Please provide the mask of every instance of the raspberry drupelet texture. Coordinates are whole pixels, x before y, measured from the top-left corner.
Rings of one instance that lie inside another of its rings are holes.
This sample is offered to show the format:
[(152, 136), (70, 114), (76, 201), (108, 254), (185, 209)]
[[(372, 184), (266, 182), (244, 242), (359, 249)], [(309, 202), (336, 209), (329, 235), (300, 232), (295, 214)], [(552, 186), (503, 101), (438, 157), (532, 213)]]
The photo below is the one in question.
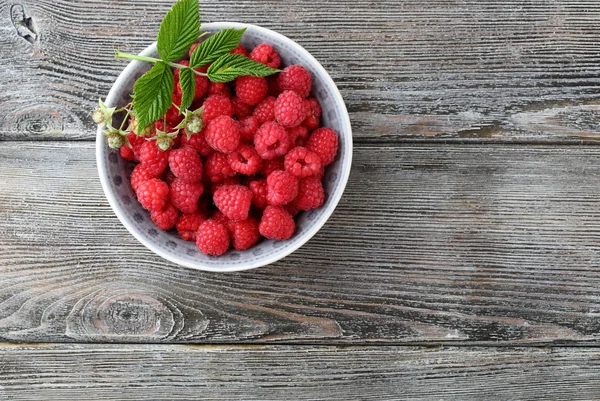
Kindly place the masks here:
[(304, 178), (309, 176), (318, 174), (322, 167), (322, 163), (320, 157), (316, 154), (307, 150), (305, 147), (295, 147), (286, 154), (284, 161), (285, 170), (296, 177), (300, 178)]
[(293, 217), (281, 206), (270, 206), (265, 207), (259, 226), (259, 231), (265, 238), (277, 240), (286, 240), (292, 237), (295, 230), (295, 225)]
[(314, 176), (309, 177), (299, 180), (298, 193), (292, 204), (296, 208), (304, 211), (320, 207), (324, 201), (324, 191), (320, 177)]
[(215, 95), (219, 95), (223, 96), (227, 98), (231, 98), (231, 91), (229, 87), (226, 83), (216, 82), (210, 82), (208, 88), (207, 92), (209, 96)]
[(268, 177), (273, 171), (284, 170), (285, 170), (284, 163), (284, 157), (277, 157), (277, 158), (270, 160), (265, 160), (263, 163), (263, 167), (261, 171), (261, 172), (264, 177)]
[(181, 135), (181, 146), (190, 146), (194, 148), (199, 154), (203, 156), (208, 156), (214, 151), (206, 141), (205, 136), (205, 129), (204, 129), (198, 133), (191, 135), (189, 139), (188, 139), (187, 135)]
[(230, 54), (239, 54), (249, 57), (249, 53), (245, 47), (243, 45), (239, 44), (236, 48), (231, 51)]
[(268, 90), (268, 85), (264, 77), (243, 76), (236, 79), (235, 84), (236, 96), (242, 101), (251, 106), (256, 105), (264, 99)]
[(324, 166), (326, 166), (333, 162), (336, 156), (338, 149), (338, 136), (336, 132), (329, 128), (319, 128), (311, 133), (311, 134), (305, 145), (308, 150), (317, 154), (321, 159)]
[(238, 221), (247, 219), (251, 204), (252, 196), (252, 192), (247, 187), (240, 185), (226, 185), (217, 189), (213, 195), (213, 199), (215, 204), (220, 211), (230, 219)]
[(252, 205), (260, 209), (264, 209), (268, 205), (267, 198), (267, 183), (266, 179), (261, 179), (257, 180), (254, 180), (250, 182), (248, 186), (251, 191), (253, 195), (252, 201)]
[(148, 169), (146, 165), (142, 164), (137, 164), (134, 168), (132, 172), (130, 180), (132, 188), (136, 193), (138, 188), (142, 183), (143, 183), (153, 178), (155, 178), (158, 176), (151, 170), (153, 169)]
[(292, 65), (287, 67), (279, 74), (277, 83), (281, 91), (290, 90), (294, 91), (303, 98), (307, 98), (310, 93), (312, 85), (312, 79), (310, 74), (302, 65)]
[(233, 111), (233, 115), (239, 119), (242, 119), (252, 115), (253, 111), (253, 107), (241, 100), (238, 96), (234, 96), (231, 100)]
[(146, 209), (152, 211), (160, 211), (165, 207), (169, 199), (169, 186), (163, 181), (155, 177), (140, 184), (136, 193), (139, 203)]
[(277, 122), (284, 127), (289, 128), (295, 127), (301, 124), (306, 117), (305, 105), (303, 100), (296, 92), (287, 90), (280, 94), (276, 100), (274, 107), (274, 114)]
[(137, 161), (137, 159), (132, 148), (131, 148), (125, 144), (120, 147), (119, 151), (122, 158), (126, 160), (133, 161)]
[(242, 221), (233, 221), (228, 224), (228, 228), (230, 235), (233, 248), (237, 250), (245, 250), (251, 247), (259, 240), (260, 236), (259, 230), (258, 228), (259, 224), (257, 220), (251, 217)]
[(284, 205), (292, 201), (297, 196), (298, 190), (298, 178), (286, 171), (275, 171), (269, 175), (267, 179), (267, 202), (271, 205)]
[(231, 117), (233, 116), (233, 108), (230, 99), (222, 95), (218, 94), (216, 95), (212, 95), (207, 98), (206, 99), (203, 104), (203, 113), (202, 118), (205, 124), (209, 123), (217, 117), (223, 115)]
[(178, 233), (180, 237), (186, 241), (196, 241), (196, 233), (199, 227), (206, 219), (203, 214), (197, 213), (192, 214), (180, 214), (176, 222), (176, 228)]
[(168, 164), (169, 151), (164, 151), (160, 149), (157, 145), (156, 141), (145, 141), (140, 147), (138, 153), (138, 158), (146, 167), (150, 171), (154, 174), (157, 175), (161, 174), (164, 171)]
[(254, 141), (255, 148), (261, 157), (266, 160), (270, 160), (276, 158), (276, 157), (285, 155), (291, 146), (288, 134), (284, 128), (275, 122), (266, 122), (255, 132)]
[(236, 150), (228, 155), (229, 164), (235, 172), (246, 175), (252, 175), (258, 173), (262, 167), (262, 160), (256, 151), (251, 145), (241, 144)]
[(257, 118), (261, 124), (270, 121), (275, 121), (274, 105), (275, 107), (276, 98), (272, 96), (267, 96), (254, 108), (253, 116)]
[(235, 176), (235, 172), (230, 166), (227, 155), (219, 152), (213, 152), (207, 159), (204, 166), (206, 174), (211, 182), (218, 183), (223, 181), (224, 179)]
[(237, 122), (230, 117), (224, 115), (216, 118), (209, 123), (205, 131), (205, 138), (208, 144), (214, 149), (223, 153), (231, 153), (239, 146), (240, 140), (239, 128)]
[(179, 213), (177, 209), (170, 203), (168, 203), (165, 208), (159, 211), (151, 211), (151, 218), (155, 225), (160, 229), (165, 231), (171, 229), (175, 226)]
[(198, 201), (204, 190), (203, 184), (200, 182), (186, 182), (176, 178), (170, 186), (170, 199), (174, 206), (182, 212), (185, 213), (195, 213), (198, 208)]
[(260, 63), (264, 64), (268, 67), (273, 68), (278, 68), (281, 64), (281, 59), (278, 53), (274, 50), (272, 46), (267, 44), (260, 44), (253, 49), (250, 54), (249, 58)]
[(172, 150), (169, 155), (169, 167), (171, 172), (177, 177), (183, 181), (188, 182), (195, 182), (200, 181), (203, 172), (201, 159), (197, 151), (191, 147), (187, 146)]
[(292, 147), (299, 146), (303, 146), (308, 138), (309, 137), (309, 133), (307, 128), (303, 126), (299, 126), (297, 127), (291, 128), (287, 130), (290, 141)]
[(217, 210), (212, 214), (211, 219), (216, 221), (222, 224), (227, 228), (231, 220), (224, 214), (221, 211)]
[(200, 226), (196, 234), (196, 245), (203, 254), (214, 256), (219, 256), (223, 254), (228, 250), (230, 243), (229, 234), (227, 229), (223, 224), (211, 219), (203, 222)]
[(320, 124), (320, 119), (322, 110), (317, 100), (313, 98), (309, 98), (304, 100), (306, 113), (306, 117), (302, 125), (310, 131), (314, 130), (318, 128)]
[(253, 142), (254, 135), (260, 126), (260, 122), (255, 116), (250, 116), (245, 118), (238, 120), (238, 124), (240, 135), (240, 141), (245, 143), (249, 143)]
[(236, 176), (228, 178), (225, 178), (222, 182), (218, 183), (212, 183), (211, 186), (211, 194), (214, 194), (220, 187), (228, 185), (239, 185), (240, 181), (239, 176), (236, 175)]

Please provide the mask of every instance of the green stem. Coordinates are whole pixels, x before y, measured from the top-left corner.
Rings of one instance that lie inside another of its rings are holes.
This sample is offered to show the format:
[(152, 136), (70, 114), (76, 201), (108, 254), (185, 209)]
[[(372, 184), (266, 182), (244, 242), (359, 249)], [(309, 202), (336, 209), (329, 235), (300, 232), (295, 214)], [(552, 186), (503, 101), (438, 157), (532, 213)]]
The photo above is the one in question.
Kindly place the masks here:
[[(164, 60), (156, 58), (125, 53), (118, 51), (115, 54), (115, 58), (123, 58), (154, 63), (159, 62)], [(184, 65), (172, 62), (166, 62), (166, 64), (172, 67), (181, 69), (190, 68)], [(208, 76), (207, 74), (191, 69), (197, 75), (204, 76)]]
[(131, 110), (127, 109), (127, 112), (124, 118), (123, 119), (119, 129), (119, 131), (122, 131), (126, 122), (127, 122), (130, 115), (130, 111)]

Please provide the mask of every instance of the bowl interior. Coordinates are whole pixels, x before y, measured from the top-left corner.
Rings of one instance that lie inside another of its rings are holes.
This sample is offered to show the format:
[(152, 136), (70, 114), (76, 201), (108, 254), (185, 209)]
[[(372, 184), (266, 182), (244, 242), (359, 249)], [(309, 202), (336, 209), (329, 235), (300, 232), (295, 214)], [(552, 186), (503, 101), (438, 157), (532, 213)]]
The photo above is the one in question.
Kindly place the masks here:
[[(313, 76), (313, 95), (322, 106), (322, 125), (334, 129), (339, 135), (339, 151), (335, 161), (327, 167), (323, 182), (326, 195), (325, 204), (320, 208), (302, 213), (296, 218), (296, 232), (289, 241), (264, 240), (247, 251), (231, 251), (219, 257), (206, 256), (197, 249), (194, 243), (184, 241), (175, 233), (162, 231), (154, 226), (147, 211), (140, 206), (136, 199), (128, 178), (134, 164), (121, 158), (118, 152), (108, 148), (100, 131), (97, 138), (97, 159), (99, 172), (104, 190), (113, 209), (126, 228), (143, 244), (164, 258), (186, 267), (212, 271), (238, 271), (266, 265), (292, 253), (312, 237), (323, 225), (336, 207), (346, 184), (351, 165), (352, 141), (350, 123), (344, 103), (334, 83), (320, 64), (302, 48), (288, 38), (267, 29), (251, 25), (230, 23), (203, 24), (202, 31), (214, 32), (227, 27), (248, 28), (241, 43), (249, 49), (261, 43), (269, 43), (280, 53), (283, 65), (300, 64), (306, 67)], [(106, 103), (110, 106), (120, 106), (128, 104), (135, 80), (149, 69), (149, 64), (133, 60), (119, 77), (110, 92)], [(141, 54), (149, 56), (156, 56), (156, 48), (153, 44)]]

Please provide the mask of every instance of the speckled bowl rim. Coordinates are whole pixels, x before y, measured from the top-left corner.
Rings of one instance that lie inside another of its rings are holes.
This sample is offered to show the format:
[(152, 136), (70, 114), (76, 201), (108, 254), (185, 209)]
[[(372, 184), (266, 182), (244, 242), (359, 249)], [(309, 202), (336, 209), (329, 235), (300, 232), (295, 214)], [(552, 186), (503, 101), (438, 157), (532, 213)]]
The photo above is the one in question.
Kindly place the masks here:
[[(218, 272), (232, 272), (248, 270), (271, 264), (293, 253), (313, 237), (325, 224), (337, 206), (345, 189), (351, 171), (353, 145), (351, 124), (345, 103), (336, 84), (321, 64), (307, 51), (301, 46), (287, 37), (269, 29), (255, 25), (231, 22), (217, 22), (203, 24), (201, 30), (220, 30), (226, 28), (239, 28), (250, 27), (265, 34), (277, 37), (281, 40), (286, 42), (305, 58), (309, 60), (320, 73), (325, 83), (330, 89), (337, 107), (341, 107), (343, 118), (340, 123), (344, 126), (344, 151), (346, 168), (341, 171), (340, 184), (335, 192), (329, 196), (320, 217), (304, 232), (295, 241), (294, 246), (274, 253), (265, 258), (246, 265), (218, 266), (212, 266), (201, 261), (193, 263), (164, 252), (152, 244), (145, 235), (134, 228), (126, 217), (125, 212), (118, 207), (116, 196), (111, 189), (104, 156), (107, 147), (104, 136), (99, 126), (96, 139), (96, 155), (98, 171), (103, 190), (112, 209), (126, 229), (140, 242), (149, 249), (163, 258), (184, 267), (203, 271)], [(144, 62), (134, 60), (129, 63), (119, 76), (111, 88), (105, 103), (110, 106), (118, 100), (119, 96), (118, 88), (122, 87), (130, 75), (136, 71)], [(148, 57), (156, 52), (156, 41), (139, 54)]]

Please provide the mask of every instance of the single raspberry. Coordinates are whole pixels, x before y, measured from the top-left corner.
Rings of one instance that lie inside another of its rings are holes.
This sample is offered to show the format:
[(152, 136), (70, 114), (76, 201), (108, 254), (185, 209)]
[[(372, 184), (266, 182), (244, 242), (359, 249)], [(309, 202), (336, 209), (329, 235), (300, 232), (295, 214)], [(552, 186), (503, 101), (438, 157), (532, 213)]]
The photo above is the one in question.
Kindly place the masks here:
[[(195, 74), (194, 73), (195, 81), (195, 89), (194, 100), (199, 99), (206, 94), (209, 85), (209, 81), (207, 77)], [(175, 80), (175, 89), (181, 99), (182, 93), (183, 93), (180, 84), (180, 69), (176, 69), (174, 74)], [(189, 61), (185, 60), (179, 62), (179, 64), (189, 66)], [(195, 69), (196, 71), (200, 71), (200, 69)], [(195, 48), (196, 44), (192, 46)], [(180, 102), (176, 104), (180, 105)]]
[(252, 192), (253, 196), (252, 201), (252, 205), (260, 209), (264, 209), (267, 205), (267, 183), (266, 179), (261, 179), (259, 180), (255, 180), (250, 182), (248, 186)]
[(266, 122), (275, 120), (274, 108), (276, 100), (273, 96), (268, 96), (262, 100), (254, 109), (253, 116), (257, 118), (261, 124)]
[(206, 125), (217, 117), (223, 115), (231, 117), (233, 116), (233, 108), (230, 99), (222, 95), (211, 95), (204, 101), (203, 106), (203, 114), (202, 119)]
[(187, 241), (196, 241), (196, 233), (200, 225), (206, 220), (205, 216), (199, 213), (195, 213), (193, 214), (180, 214), (176, 222), (176, 227), (177, 231), (181, 238)]
[(320, 178), (311, 175), (310, 177), (304, 178), (299, 181), (298, 195), (297, 196), (292, 203), (297, 209), (306, 211), (312, 209), (320, 207), (324, 201), (324, 190)]
[(236, 48), (231, 51), (230, 54), (241, 54), (247, 57), (249, 57), (249, 53), (245, 47), (243, 45), (239, 44)]
[(265, 160), (263, 163), (263, 167), (261, 171), (261, 172), (264, 177), (268, 177), (272, 172), (280, 170), (285, 170), (284, 163), (284, 157), (280, 157), (270, 160)]
[(146, 165), (142, 164), (137, 164), (134, 168), (132, 172), (130, 181), (132, 188), (136, 193), (141, 184), (149, 180), (158, 176), (158, 174), (155, 174), (151, 168), (149, 169)]
[(324, 166), (331, 164), (335, 158), (338, 150), (338, 136), (336, 132), (329, 128), (319, 128), (311, 133), (311, 134), (305, 145), (308, 150), (317, 154), (321, 159)]
[(233, 108), (233, 115), (238, 118), (238, 120), (245, 118), (252, 115), (253, 111), (253, 107), (243, 101), (239, 97), (235, 96), (231, 99), (231, 103)]
[(289, 137), (285, 129), (280, 125), (275, 122), (266, 122), (259, 128), (255, 134), (254, 139), (255, 148), (261, 157), (267, 161), (286, 154), (290, 147), (290, 142)]
[(252, 198), (252, 192), (247, 187), (240, 185), (227, 185), (217, 189), (213, 195), (213, 200), (218, 209), (228, 217), (233, 220), (245, 220), (248, 216)]
[(266, 78), (268, 86), (268, 90), (267, 94), (276, 98), (281, 92), (281, 91), (278, 84), (278, 76), (276, 75), (272, 75)]
[(305, 105), (303, 100), (295, 91), (284, 91), (276, 100), (274, 107), (275, 120), (281, 125), (287, 128), (292, 128), (301, 124), (306, 117)]
[(308, 138), (309, 137), (309, 133), (307, 128), (303, 126), (296, 126), (298, 127), (291, 128), (287, 130), (290, 141), (292, 147), (297, 146), (303, 146)]
[(215, 150), (225, 153), (230, 153), (237, 149), (240, 142), (240, 138), (239, 129), (236, 121), (234, 121), (231, 117), (222, 115), (216, 118), (209, 123), (206, 129), (205, 136), (207, 143)]
[(228, 155), (229, 164), (233, 170), (241, 174), (247, 175), (251, 175), (259, 172), (262, 167), (262, 160), (256, 151), (253, 147), (245, 144), (241, 144), (236, 151), (233, 152)]
[(227, 155), (219, 152), (213, 152), (207, 159), (204, 166), (205, 171), (210, 181), (215, 183), (222, 182), (226, 178), (235, 176), (235, 172), (230, 166)]
[(252, 106), (256, 105), (264, 99), (267, 93), (268, 87), (265, 77), (256, 77), (248, 75), (249, 76), (242, 76), (236, 79), (235, 84), (235, 88), (237, 97), (244, 102)]
[(137, 161), (137, 159), (132, 148), (125, 144), (120, 147), (119, 151), (122, 158), (126, 160), (133, 161)]
[(312, 79), (310, 74), (306, 68), (300, 65), (292, 65), (285, 68), (278, 76), (278, 85), (281, 91), (290, 90), (294, 91), (303, 98), (309, 97), (312, 85)]
[(191, 182), (198, 182), (202, 177), (202, 162), (198, 153), (194, 148), (187, 146), (181, 148), (172, 150), (169, 156), (169, 167), (172, 173), (182, 181)]
[(223, 96), (227, 98), (231, 98), (231, 91), (229, 87), (226, 83), (216, 82), (210, 82), (208, 87), (208, 91), (207, 91), (209, 96), (218, 95), (219, 95)]
[(293, 217), (281, 206), (267, 206), (264, 211), (259, 225), (259, 231), (265, 238), (279, 240), (286, 240), (292, 237), (295, 229), (295, 225)]
[(204, 190), (204, 188), (201, 182), (186, 182), (176, 178), (170, 186), (170, 197), (171, 201), (175, 207), (184, 213), (194, 213), (197, 211), (198, 207), (197, 203)]
[(281, 59), (278, 53), (274, 50), (272, 46), (267, 44), (260, 44), (253, 49), (249, 56), (249, 58), (260, 63), (264, 64), (268, 67), (273, 68), (278, 68), (281, 64)]
[(152, 211), (160, 211), (165, 207), (169, 199), (169, 186), (163, 181), (156, 178), (151, 179), (141, 183), (138, 187), (136, 194), (139, 202), (146, 209)]
[(194, 148), (199, 154), (203, 156), (208, 156), (214, 151), (206, 141), (205, 136), (205, 129), (204, 129), (198, 133), (191, 135), (189, 139), (188, 139), (187, 135), (181, 135), (181, 146), (190, 146)]
[(251, 217), (242, 221), (231, 222), (228, 226), (228, 229), (234, 249), (239, 250), (245, 250), (251, 247), (259, 240), (260, 236), (259, 230), (258, 228), (259, 224), (257, 220)]
[(306, 114), (306, 118), (302, 124), (305, 127), (310, 131), (314, 130), (318, 128), (320, 124), (320, 119), (322, 110), (318, 102), (315, 98), (304, 99)]
[(171, 229), (175, 226), (179, 213), (178, 211), (171, 203), (167, 203), (166, 207), (162, 210), (158, 211), (151, 211), (151, 219), (159, 229), (166, 231)]
[(298, 178), (286, 171), (275, 171), (267, 177), (267, 200), (270, 205), (283, 205), (292, 201), (296, 196), (298, 192)]
[(250, 116), (245, 118), (238, 120), (238, 124), (240, 135), (240, 141), (245, 143), (249, 143), (253, 141), (254, 135), (260, 126), (260, 122), (255, 116)]
[(150, 170), (153, 174), (158, 175), (164, 171), (168, 164), (169, 151), (164, 151), (160, 149), (157, 145), (156, 141), (147, 141), (140, 146), (137, 156), (140, 162), (144, 164), (148, 170)]
[(226, 178), (222, 181), (218, 183), (212, 183), (211, 186), (211, 193), (213, 194), (221, 187), (227, 185), (239, 185), (240, 181), (239, 176), (235, 175), (237, 176)]
[(295, 147), (286, 154), (284, 161), (285, 170), (296, 177), (300, 178), (304, 178), (309, 176), (318, 174), (321, 171), (322, 163), (319, 156), (303, 147)]
[(196, 244), (200, 251), (206, 255), (219, 256), (223, 254), (228, 250), (230, 242), (228, 230), (225, 226), (213, 220), (205, 220), (200, 226), (196, 234)]
[(221, 211), (217, 210), (212, 214), (211, 219), (218, 222), (226, 227), (228, 227), (229, 224), (231, 220), (224, 214)]
[(183, 118), (183, 115), (180, 114), (179, 110), (175, 105), (179, 106), (181, 103), (181, 94), (178, 94), (175, 88), (172, 98), (172, 103), (173, 103), (167, 111), (165, 115), (165, 120), (169, 123), (175, 125), (179, 124)]

